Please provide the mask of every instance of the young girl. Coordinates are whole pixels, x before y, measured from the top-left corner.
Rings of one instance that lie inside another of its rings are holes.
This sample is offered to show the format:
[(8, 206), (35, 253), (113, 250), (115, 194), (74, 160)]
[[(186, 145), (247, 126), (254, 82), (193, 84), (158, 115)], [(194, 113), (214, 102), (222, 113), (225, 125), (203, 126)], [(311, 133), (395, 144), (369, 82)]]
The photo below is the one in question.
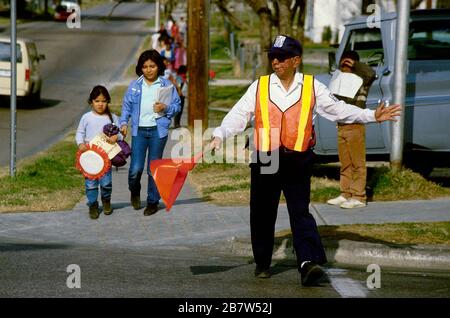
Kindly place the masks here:
[[(108, 105), (111, 100), (108, 90), (104, 87), (99, 85), (94, 87), (91, 92), (88, 101), (92, 108), (92, 110), (84, 114), (81, 118), (76, 134), (76, 141), (79, 149), (84, 152), (87, 148), (86, 145), (97, 135), (103, 131), (103, 127), (107, 124), (113, 123), (118, 125), (118, 117), (110, 112)], [(101, 194), (101, 198), (105, 215), (110, 215), (113, 211), (110, 203), (112, 188), (112, 175), (110, 170), (98, 180), (85, 179), (87, 202), (91, 219), (97, 219), (99, 215), (98, 196), (98, 187), (100, 184)], [(114, 135), (108, 138), (111, 143), (115, 143), (120, 136)]]

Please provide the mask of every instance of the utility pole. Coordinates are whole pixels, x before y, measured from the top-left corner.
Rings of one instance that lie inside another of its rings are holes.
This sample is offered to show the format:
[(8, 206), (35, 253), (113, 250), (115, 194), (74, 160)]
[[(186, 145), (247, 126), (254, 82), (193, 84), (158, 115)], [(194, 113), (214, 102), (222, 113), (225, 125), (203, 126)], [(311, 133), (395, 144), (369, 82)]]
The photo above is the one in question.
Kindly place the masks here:
[(390, 160), (391, 168), (395, 171), (400, 170), (402, 166), (403, 156), (404, 137), (405, 107), (406, 84), (408, 39), (410, 10), (410, 0), (397, 1), (397, 24), (395, 52), (394, 79), (395, 87), (393, 97), (393, 103), (402, 105), (401, 114), (397, 122), (393, 122), (392, 127), (392, 138)]
[(15, 178), (16, 172), (16, 108), (16, 67), (17, 51), (16, 44), (17, 40), (16, 31), (16, 13), (17, 9), (16, 4), (16, 0), (11, 0), (10, 5), (10, 19), (11, 17), (10, 26), (11, 30), (10, 41), (11, 66), (10, 103), (11, 120), (10, 127), (10, 176)]
[(156, 5), (155, 12), (155, 32), (158, 32), (160, 28), (160, 1), (158, 0), (156, 0), (155, 7)]
[(190, 0), (188, 3), (188, 64), (189, 75), (188, 98), (188, 124), (190, 128), (194, 127), (194, 120), (202, 120), (204, 130), (208, 127), (208, 88), (209, 72), (208, 68), (209, 64), (209, 0)]

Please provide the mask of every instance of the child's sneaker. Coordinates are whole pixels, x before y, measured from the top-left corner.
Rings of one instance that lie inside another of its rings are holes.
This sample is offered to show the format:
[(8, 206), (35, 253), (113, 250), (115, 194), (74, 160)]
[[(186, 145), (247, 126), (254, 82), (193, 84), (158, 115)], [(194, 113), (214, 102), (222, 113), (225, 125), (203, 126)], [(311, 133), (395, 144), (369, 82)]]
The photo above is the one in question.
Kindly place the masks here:
[(95, 204), (89, 207), (89, 215), (91, 219), (98, 219), (99, 215), (98, 203), (95, 203)]
[(112, 208), (110, 200), (103, 201), (102, 199), (103, 211), (105, 215), (109, 215), (112, 214), (113, 210), (113, 208)]

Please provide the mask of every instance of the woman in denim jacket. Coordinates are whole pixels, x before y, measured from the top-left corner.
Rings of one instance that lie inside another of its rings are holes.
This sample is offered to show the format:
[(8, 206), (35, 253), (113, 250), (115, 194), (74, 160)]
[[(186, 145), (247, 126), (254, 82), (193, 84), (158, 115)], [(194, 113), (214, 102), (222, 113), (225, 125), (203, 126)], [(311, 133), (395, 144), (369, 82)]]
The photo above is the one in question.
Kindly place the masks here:
[(136, 73), (140, 78), (131, 82), (124, 96), (120, 121), (121, 132), (125, 137), (128, 131), (128, 122), (131, 116), (132, 152), (128, 180), (131, 196), (131, 203), (134, 209), (140, 209), (140, 194), (141, 186), (140, 181), (144, 168), (146, 156), (148, 151), (147, 171), (148, 177), (147, 205), (143, 215), (151, 215), (157, 212), (160, 196), (149, 169), (150, 160), (161, 159), (168, 136), (168, 132), (171, 120), (180, 110), (180, 99), (175, 87), (173, 86), (171, 102), (167, 105), (163, 104), (156, 100), (157, 92), (160, 87), (165, 87), (173, 85), (170, 81), (163, 78), (165, 68), (162, 57), (156, 50), (147, 50), (140, 55), (136, 68)]

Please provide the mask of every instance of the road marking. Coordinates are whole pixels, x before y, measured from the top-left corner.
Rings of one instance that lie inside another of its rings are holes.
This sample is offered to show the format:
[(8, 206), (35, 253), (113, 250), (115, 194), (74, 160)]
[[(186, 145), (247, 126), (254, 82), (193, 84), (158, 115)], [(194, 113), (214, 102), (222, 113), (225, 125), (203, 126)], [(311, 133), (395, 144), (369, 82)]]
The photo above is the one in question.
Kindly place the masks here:
[(327, 273), (331, 283), (331, 286), (339, 293), (341, 297), (346, 298), (367, 298), (367, 290), (361, 282), (352, 279), (348, 277), (343, 277), (347, 272), (347, 270), (339, 269), (328, 269)]

